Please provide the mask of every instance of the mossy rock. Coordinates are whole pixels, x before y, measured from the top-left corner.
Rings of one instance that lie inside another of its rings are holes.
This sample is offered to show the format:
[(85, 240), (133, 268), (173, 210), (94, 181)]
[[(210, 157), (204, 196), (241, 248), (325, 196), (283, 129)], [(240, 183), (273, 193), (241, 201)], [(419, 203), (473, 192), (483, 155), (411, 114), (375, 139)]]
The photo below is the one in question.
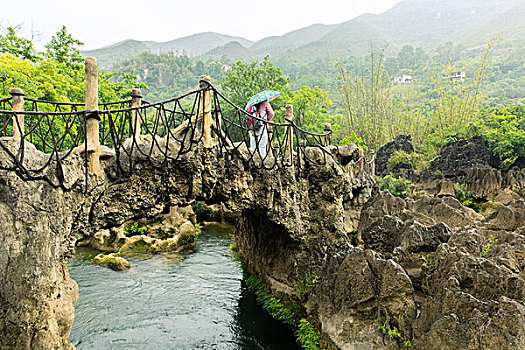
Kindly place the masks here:
[(495, 201), (493, 202), (485, 202), (481, 207), (480, 213), (484, 216), (487, 217), (503, 208), (504, 206), (505, 205), (499, 202)]
[(101, 266), (108, 267), (116, 271), (120, 271), (129, 269), (131, 267), (128, 261), (114, 253), (109, 254), (99, 254), (93, 258), (93, 262)]

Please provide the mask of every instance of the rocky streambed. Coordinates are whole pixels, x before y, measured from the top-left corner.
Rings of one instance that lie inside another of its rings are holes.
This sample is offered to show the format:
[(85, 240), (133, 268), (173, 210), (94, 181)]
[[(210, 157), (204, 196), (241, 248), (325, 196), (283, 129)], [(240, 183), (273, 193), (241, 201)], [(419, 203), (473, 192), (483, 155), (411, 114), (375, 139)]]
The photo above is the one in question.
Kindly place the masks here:
[(138, 252), (145, 253), (176, 253), (193, 249), (196, 244), (196, 238), (201, 230), (201, 224), (196, 222), (196, 216), (191, 206), (180, 207), (174, 206), (168, 208), (166, 214), (160, 214), (154, 217), (129, 221), (119, 226), (99, 231), (92, 236), (77, 242), (77, 246), (88, 247), (104, 252), (99, 254), (93, 258), (94, 263), (116, 270), (124, 270), (132, 267), (125, 258), (129, 254)]

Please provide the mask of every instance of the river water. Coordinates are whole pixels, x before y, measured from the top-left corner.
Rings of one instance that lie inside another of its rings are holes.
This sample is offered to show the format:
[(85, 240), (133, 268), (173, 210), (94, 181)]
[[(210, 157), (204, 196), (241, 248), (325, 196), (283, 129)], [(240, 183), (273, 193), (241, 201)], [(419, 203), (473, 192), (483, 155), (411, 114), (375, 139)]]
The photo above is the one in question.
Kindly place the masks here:
[(69, 340), (80, 350), (119, 349), (161, 350), (166, 349), (232, 349), (245, 350), (258, 349), (293, 350), (298, 349), (291, 331), (273, 319), (257, 305), (254, 298), (241, 282), (242, 276), (241, 270), (231, 258), (228, 248), (231, 242), (231, 233), (223, 229), (208, 228), (198, 237), (196, 251), (180, 256), (136, 254), (126, 257), (132, 267), (128, 272), (117, 272), (92, 264), (91, 259), (99, 252), (86, 248), (78, 248), (75, 257), (69, 261), (70, 276), (78, 283), (80, 290), (79, 300), (75, 307), (75, 320)]

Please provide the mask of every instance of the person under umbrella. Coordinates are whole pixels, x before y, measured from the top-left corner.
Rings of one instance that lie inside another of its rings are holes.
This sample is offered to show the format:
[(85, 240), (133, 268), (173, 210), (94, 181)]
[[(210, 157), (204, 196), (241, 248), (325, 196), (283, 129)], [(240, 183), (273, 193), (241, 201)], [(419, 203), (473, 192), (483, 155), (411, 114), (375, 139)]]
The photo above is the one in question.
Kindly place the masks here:
[[(256, 112), (258, 117), (265, 120), (270, 121), (274, 118), (274, 112), (269, 102), (282, 95), (280, 92), (269, 90), (265, 90), (251, 97), (246, 105), (245, 109), (248, 113), (252, 114)], [(258, 149), (261, 157), (266, 157), (266, 150), (268, 139), (268, 128), (266, 123), (261, 123), (261, 125), (256, 125), (255, 120), (253, 120), (254, 124), (249, 131), (250, 139), (250, 149), (254, 150)]]

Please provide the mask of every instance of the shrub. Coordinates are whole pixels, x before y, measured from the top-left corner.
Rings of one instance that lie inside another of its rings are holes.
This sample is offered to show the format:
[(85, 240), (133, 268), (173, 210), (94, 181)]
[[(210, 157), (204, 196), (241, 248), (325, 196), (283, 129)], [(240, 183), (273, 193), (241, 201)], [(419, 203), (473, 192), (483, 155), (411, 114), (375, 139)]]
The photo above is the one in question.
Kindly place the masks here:
[(125, 225), (123, 232), (127, 236), (142, 235), (146, 233), (148, 229), (146, 226), (139, 226), (139, 222), (130, 222)]
[(396, 178), (391, 175), (387, 175), (384, 177), (377, 177), (377, 180), (380, 190), (387, 191), (393, 195), (403, 198), (407, 198), (410, 194), (410, 191), (413, 185), (410, 181), (402, 178)]
[(428, 162), (424, 160), (423, 156), (420, 154), (415, 152), (409, 153), (401, 150), (397, 150), (399, 151), (394, 152), (387, 162), (387, 168), (391, 170), (396, 168), (402, 164), (406, 168), (414, 170), (415, 173), (420, 173), (428, 167)]
[(193, 206), (193, 209), (195, 214), (199, 220), (208, 218), (213, 214), (213, 210), (209, 207), (208, 207), (206, 203), (202, 201), (196, 201)]
[(514, 163), (518, 157), (525, 157), (525, 106), (519, 105), (517, 106), (486, 110), (479, 122), (476, 126), (477, 134), (488, 143), (488, 145), (494, 154), (498, 156), (501, 161), (503, 170), (508, 170)]
[(481, 211), (482, 203), (478, 201), (477, 201), (472, 197), (471, 192), (466, 189), (466, 185), (464, 184), (455, 183), (454, 187), (455, 191), (456, 198), (465, 206), (473, 209), (477, 212)]

